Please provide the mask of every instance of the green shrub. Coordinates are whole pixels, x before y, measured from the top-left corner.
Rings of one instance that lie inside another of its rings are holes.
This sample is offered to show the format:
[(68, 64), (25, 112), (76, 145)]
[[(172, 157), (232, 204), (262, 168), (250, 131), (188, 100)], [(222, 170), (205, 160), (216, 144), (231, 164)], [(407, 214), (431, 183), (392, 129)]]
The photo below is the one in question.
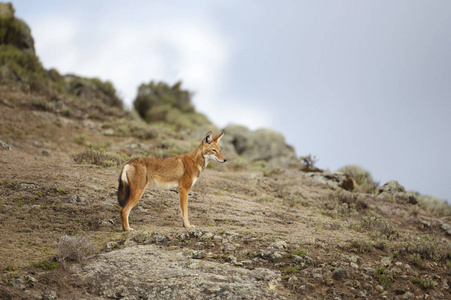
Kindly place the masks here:
[(181, 89), (181, 82), (178, 82), (171, 86), (163, 82), (156, 83), (152, 81), (148, 84), (142, 84), (138, 90), (138, 95), (133, 103), (135, 109), (141, 117), (147, 122), (162, 122), (175, 125), (176, 129), (187, 128), (196, 128), (203, 125), (207, 125), (212, 124), (205, 115), (196, 112), (191, 102), (192, 93), (187, 90)]
[(419, 255), (423, 258), (436, 260), (437, 261), (445, 259), (451, 251), (451, 245), (448, 243), (444, 244), (439, 241), (436, 236), (426, 234), (424, 235), (409, 235), (401, 244), (400, 250), (416, 255)]
[(420, 279), (416, 278), (411, 278), (410, 281), (415, 284), (419, 285), (422, 289), (429, 289), (435, 287), (437, 284), (438, 283), (429, 278)]
[(395, 225), (393, 225), (376, 213), (375, 212), (371, 212), (369, 216), (366, 216), (361, 219), (360, 224), (361, 228), (365, 230), (372, 231), (377, 231), (388, 239), (392, 238), (397, 237), (398, 233), (397, 228)]
[(352, 177), (355, 182), (357, 186), (355, 189), (361, 192), (368, 193), (374, 193), (375, 191), (379, 185), (379, 183), (374, 181), (370, 173), (359, 166), (348, 166), (338, 170), (338, 171), (346, 174)]
[(60, 267), (60, 264), (57, 262), (46, 261), (43, 261), (33, 264), (34, 267), (45, 270), (49, 270), (56, 269)]

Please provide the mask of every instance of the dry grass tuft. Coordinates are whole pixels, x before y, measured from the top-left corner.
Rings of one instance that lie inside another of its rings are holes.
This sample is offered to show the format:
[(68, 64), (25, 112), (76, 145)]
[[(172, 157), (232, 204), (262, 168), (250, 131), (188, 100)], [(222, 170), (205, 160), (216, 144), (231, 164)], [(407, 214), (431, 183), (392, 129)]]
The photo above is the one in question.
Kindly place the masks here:
[(83, 262), (91, 255), (96, 251), (92, 243), (86, 237), (74, 236), (70, 236), (66, 235), (59, 238), (58, 245), (58, 252), (56, 258), (58, 262), (64, 265), (68, 261), (79, 262)]

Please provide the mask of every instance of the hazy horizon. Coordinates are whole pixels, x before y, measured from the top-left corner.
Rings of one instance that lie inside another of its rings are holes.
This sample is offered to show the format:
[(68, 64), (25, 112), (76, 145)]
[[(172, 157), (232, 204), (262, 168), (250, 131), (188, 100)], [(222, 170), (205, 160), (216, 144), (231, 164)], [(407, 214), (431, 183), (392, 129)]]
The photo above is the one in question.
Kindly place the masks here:
[(450, 200), (451, 194), (447, 171), (451, 166), (451, 123), (448, 119), (451, 109), (451, 37), (448, 32), (451, 27), (451, 1), (379, 1), (375, 2), (347, 1), (190, 1), (130, 1), (83, 1), (71, 2), (22, 0), (12, 2), (16, 10), (16, 17), (23, 19), (31, 28), (37, 54), (46, 68), (55, 68), (62, 73), (69, 73), (111, 81), (129, 108), (141, 83), (163, 81), (172, 84), (181, 79), (183, 88), (193, 91), (195, 107), (221, 128), (229, 124), (242, 124), (252, 129), (267, 127), (282, 133), (289, 144), (294, 146), (298, 155), (312, 154), (318, 158), (318, 167), (333, 170), (349, 165), (359, 165), (366, 169), (382, 184), (391, 179), (397, 180), (408, 189)]

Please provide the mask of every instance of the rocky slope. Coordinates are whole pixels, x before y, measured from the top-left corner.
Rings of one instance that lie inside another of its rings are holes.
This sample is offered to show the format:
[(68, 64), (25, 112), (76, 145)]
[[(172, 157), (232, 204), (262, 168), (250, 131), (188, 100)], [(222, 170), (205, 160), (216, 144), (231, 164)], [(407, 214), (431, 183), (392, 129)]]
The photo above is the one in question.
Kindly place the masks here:
[[(191, 191), (189, 200), (190, 222), (198, 227), (192, 230), (183, 229), (179, 214), (177, 193), (169, 190), (147, 190), (137, 206), (131, 211), (131, 223), (136, 232), (121, 232), (116, 196), (117, 180), (121, 164), (132, 157), (166, 157), (181, 154), (196, 146), (205, 133), (203, 128), (185, 131), (170, 124), (145, 123), (136, 113), (124, 111), (112, 85), (93, 79), (59, 75), (56, 71), (38, 70), (39, 76), (12, 63), (2, 63), (2, 80), (0, 86), (0, 255), (0, 299), (348, 299), (451, 299), (451, 207), (438, 199), (408, 192), (396, 181), (378, 186), (365, 171), (352, 167), (335, 172), (313, 169), (308, 172), (301, 172), (293, 149), (285, 144), (283, 136), (268, 130), (252, 132), (240, 126), (227, 126), (222, 153), (230, 160), (224, 165), (211, 164)], [(0, 13), (10, 12), (10, 6), (0, 5)]]

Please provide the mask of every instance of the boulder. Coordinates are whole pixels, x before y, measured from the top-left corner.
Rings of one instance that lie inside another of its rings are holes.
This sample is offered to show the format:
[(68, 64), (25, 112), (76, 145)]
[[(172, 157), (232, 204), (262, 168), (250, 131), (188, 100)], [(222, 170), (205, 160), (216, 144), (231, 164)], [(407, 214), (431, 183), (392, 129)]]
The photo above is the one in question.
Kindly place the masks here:
[(394, 198), (394, 199), (409, 203), (410, 204), (416, 204), (419, 202), (414, 194), (415, 193), (407, 192), (406, 193), (405, 189), (398, 181), (394, 180), (390, 180), (382, 186), (377, 189), (377, 193), (380, 195), (387, 196)]
[(238, 125), (230, 125), (222, 130), (225, 133), (224, 137), (221, 141), (225, 151), (231, 150), (235, 152), (239, 155), (252, 162), (259, 161), (265, 161), (269, 163), (283, 167), (295, 166), (300, 163), (292, 146), (286, 144), (285, 139), (281, 134), (269, 129), (259, 129), (255, 131), (251, 131), (247, 127)]
[(336, 188), (340, 188), (344, 189), (348, 191), (352, 191), (355, 185), (353, 179), (348, 175), (344, 173), (338, 172), (325, 171), (319, 172), (302, 172), (302, 171), (298, 173), (300, 176), (310, 178), (320, 183)]

